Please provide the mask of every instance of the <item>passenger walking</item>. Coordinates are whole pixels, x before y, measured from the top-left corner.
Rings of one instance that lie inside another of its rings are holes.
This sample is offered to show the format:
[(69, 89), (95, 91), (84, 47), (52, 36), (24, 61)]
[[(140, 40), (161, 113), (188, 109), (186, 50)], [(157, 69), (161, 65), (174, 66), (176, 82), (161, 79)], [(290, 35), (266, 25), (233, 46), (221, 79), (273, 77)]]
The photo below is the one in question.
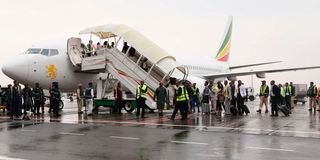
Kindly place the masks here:
[(280, 102), (279, 100), (280, 105), (285, 105), (285, 95), (284, 88), (282, 84), (279, 84), (278, 86), (280, 89), (280, 95), (281, 93)]
[(201, 108), (202, 106), (201, 112), (205, 114), (209, 114), (210, 113), (209, 102), (210, 89), (209, 88), (207, 80), (204, 84), (205, 87), (202, 94), (202, 103)]
[(145, 118), (145, 108), (146, 104), (145, 103), (147, 99), (147, 94), (148, 86), (143, 82), (145, 81), (141, 80), (139, 85), (137, 87), (136, 92), (137, 108), (136, 117), (138, 118), (140, 115), (140, 109), (142, 109), (141, 118)]
[(291, 95), (290, 102), (291, 106), (290, 104), (292, 110), (293, 109), (294, 109), (295, 106), (294, 101), (296, 92), (295, 88), (293, 84), (293, 82), (290, 82), (289, 88), (290, 86), (291, 88)]
[(115, 105), (115, 112), (119, 114), (123, 114), (121, 113), (122, 107), (122, 99), (123, 101), (122, 93), (123, 95), (122, 91), (121, 84), (122, 83), (118, 82), (116, 88), (114, 89)]
[(129, 48), (128, 44), (126, 43), (128, 42), (124, 42), (123, 45), (122, 51), (125, 55), (126, 54)]
[(93, 104), (94, 94), (93, 85), (91, 81), (90, 83), (89, 81), (88, 86), (85, 90), (85, 102), (86, 100), (85, 112), (88, 116), (92, 116)]
[(200, 111), (199, 106), (200, 108), (199, 94), (200, 96), (199, 88), (196, 87), (196, 83), (193, 83), (192, 90), (193, 91), (191, 103), (193, 114), (195, 111), (195, 107), (197, 107), (198, 114)]
[(259, 109), (257, 111), (258, 113), (262, 113), (261, 112), (263, 105), (265, 105), (265, 113), (268, 113), (268, 102), (269, 90), (269, 86), (267, 85), (265, 80), (262, 80), (262, 85), (260, 87), (260, 94), (259, 92), (260, 102)]
[(270, 83), (271, 87), (270, 91), (271, 105), (271, 116), (278, 116), (278, 107), (280, 102), (279, 101), (281, 100), (281, 96), (280, 92), (281, 92), (280, 88), (276, 85), (275, 86), (275, 82), (273, 79)]
[(244, 112), (244, 100), (246, 96), (246, 90), (244, 86), (242, 85), (242, 81), (240, 80), (238, 80), (238, 84), (236, 88), (235, 94), (234, 96), (236, 97), (237, 101), (237, 106), (239, 114), (240, 115), (242, 116)]
[(307, 96), (309, 97), (309, 111), (312, 111), (313, 108), (315, 112), (316, 110), (316, 102), (317, 88), (312, 81), (311, 83), (310, 81), (310, 85), (307, 92)]
[(44, 108), (46, 100), (42, 87), (40, 85), (40, 89), (42, 93), (43, 97), (42, 96), (41, 106), (40, 104), (42, 112), (40, 113), (44, 114)]
[(59, 109), (61, 98), (61, 94), (59, 90), (58, 82), (52, 82), (52, 87), (50, 91), (48, 92), (50, 92), (50, 96), (52, 104), (50, 105), (52, 105), (53, 115), (54, 117), (58, 117), (62, 115), (59, 114)]
[(216, 109), (217, 99), (216, 88), (213, 83), (212, 80), (209, 85), (209, 97), (211, 105), (211, 112), (214, 114), (216, 114)]
[(44, 97), (43, 92), (39, 85), (39, 83), (37, 83), (36, 82), (35, 87), (32, 91), (32, 96), (34, 100), (34, 115), (40, 115), (40, 107)]
[(78, 112), (78, 114), (82, 114), (84, 112), (82, 111), (84, 100), (84, 92), (82, 86), (82, 84), (79, 84), (77, 90), (76, 89), (77, 97)]
[(11, 115), (12, 111), (11, 112), (12, 106), (12, 101), (13, 95), (12, 97), (13, 89), (11, 84), (8, 84), (7, 87), (7, 89), (4, 95), (6, 97), (5, 100), (7, 103), (7, 115)]
[(187, 119), (187, 115), (188, 113), (186, 107), (187, 109), (188, 105), (189, 96), (187, 91), (185, 85), (184, 85), (180, 82), (179, 81), (177, 85), (179, 86), (178, 89), (176, 96), (176, 104), (173, 113), (171, 117), (171, 120), (174, 120), (175, 118), (175, 116), (178, 110), (180, 110), (181, 118), (182, 116), (181, 120), (185, 120)]
[(165, 87), (164, 87), (162, 82), (160, 82), (159, 85), (160, 86), (156, 89), (154, 98), (157, 103), (157, 108), (159, 112), (159, 116), (162, 117), (163, 115), (163, 111), (165, 104), (167, 96), (167, 91)]
[(12, 87), (11, 91), (12, 91), (10, 95), (11, 96), (10, 99), (12, 100), (10, 112), (11, 113), (10, 115), (10, 119), (13, 119), (13, 116), (16, 116), (16, 118), (20, 118), (21, 114), (22, 98), (22, 92), (21, 87), (17, 81), (14, 81), (14, 85)]
[(223, 91), (224, 93), (224, 88), (221, 82), (219, 81), (218, 81), (216, 89), (217, 91), (217, 107), (218, 115), (221, 115), (222, 110), (222, 106), (225, 110), (225, 106), (224, 103), (225, 97)]
[(224, 102), (225, 108), (225, 113), (226, 115), (230, 115), (231, 114), (230, 107), (231, 97), (232, 99), (231, 93), (231, 89), (229, 84), (228, 86), (228, 82), (226, 79), (224, 82), (225, 87), (224, 88), (224, 98), (225, 96), (224, 100), (225, 98)]
[(30, 87), (26, 84), (25, 85), (25, 86), (22, 91), (23, 98), (23, 102), (24, 116), (26, 116), (28, 110), (29, 112), (30, 108), (31, 110), (34, 114), (34, 109), (32, 99), (32, 91)]
[(91, 40), (89, 40), (89, 43), (87, 45), (87, 57), (91, 57), (93, 52), (93, 41)]

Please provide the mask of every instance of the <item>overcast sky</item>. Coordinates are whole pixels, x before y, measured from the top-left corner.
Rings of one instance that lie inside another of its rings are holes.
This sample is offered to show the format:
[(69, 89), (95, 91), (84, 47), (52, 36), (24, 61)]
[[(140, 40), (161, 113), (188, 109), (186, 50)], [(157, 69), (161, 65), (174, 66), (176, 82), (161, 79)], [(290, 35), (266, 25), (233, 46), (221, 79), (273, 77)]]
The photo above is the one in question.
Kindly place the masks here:
[[(268, 61), (281, 60), (285, 62), (280, 65), (273, 65), (272, 68), (319, 65), (320, 27), (320, 1), (314, 0), (267, 0), (262, 1), (256, 0), (170, 0), (44, 0), (0, 0), (0, 40), (1, 44), (0, 59), (0, 65), (29, 47), (34, 43), (46, 40), (68, 37), (77, 35), (79, 31), (87, 27), (111, 23), (119, 23), (126, 24), (138, 30), (171, 54), (208, 59), (214, 57), (219, 46), (228, 16), (232, 15), (234, 19), (230, 64), (235, 65)], [(292, 72), (277, 74), (267, 74), (267, 80), (274, 79), (279, 82), (290, 81), (298, 83), (306, 83), (312, 80), (320, 84), (320, 70)], [(1, 73), (0, 83), (4, 85), (12, 81)], [(250, 77), (241, 77), (249, 86), (251, 82)], [(259, 80), (255, 77), (255, 86), (260, 85)]]

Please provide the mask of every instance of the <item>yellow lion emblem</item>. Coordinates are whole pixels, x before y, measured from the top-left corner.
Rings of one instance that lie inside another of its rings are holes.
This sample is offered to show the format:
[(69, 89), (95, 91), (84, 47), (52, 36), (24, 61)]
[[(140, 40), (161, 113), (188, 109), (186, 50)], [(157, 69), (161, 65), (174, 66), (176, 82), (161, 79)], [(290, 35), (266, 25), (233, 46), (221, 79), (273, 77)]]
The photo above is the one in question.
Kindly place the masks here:
[(57, 70), (53, 64), (48, 65), (50, 66), (46, 66), (47, 70), (46, 72), (47, 74), (46, 78), (55, 79), (56, 79), (57, 75), (56, 74)]

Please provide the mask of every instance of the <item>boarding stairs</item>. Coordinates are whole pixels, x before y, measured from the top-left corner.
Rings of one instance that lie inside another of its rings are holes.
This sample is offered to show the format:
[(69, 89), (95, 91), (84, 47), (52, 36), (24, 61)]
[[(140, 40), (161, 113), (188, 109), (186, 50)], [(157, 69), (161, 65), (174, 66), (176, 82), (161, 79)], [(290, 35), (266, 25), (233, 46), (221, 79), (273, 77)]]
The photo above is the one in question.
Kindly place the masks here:
[[(89, 57), (82, 58), (81, 63), (79, 61), (80, 49), (73, 44), (69, 46), (68, 49), (69, 56), (73, 65), (79, 70), (79, 69), (83, 72), (95, 72), (101, 74), (109, 75), (111, 74), (113, 78), (111, 79), (116, 79), (120, 81), (122, 85), (126, 87), (132, 94), (136, 95), (136, 88), (140, 81), (140, 80), (144, 80), (149, 88), (148, 93), (148, 97), (146, 103), (149, 107), (155, 108), (156, 104), (153, 97), (155, 89), (158, 87), (160, 81), (165, 80), (160, 76), (155, 74), (151, 74), (152, 69), (158, 66), (154, 65), (147, 72), (138, 65), (142, 56), (138, 57), (129, 57), (127, 54), (123, 53), (116, 48), (107, 49), (107, 48), (97, 51), (97, 55)], [(101, 90), (105, 91), (105, 88), (110, 86), (105, 85), (101, 84), (104, 89)], [(67, 44), (72, 44), (71, 42)], [(81, 64), (81, 67), (78, 66)], [(103, 95), (100, 96), (103, 97)]]

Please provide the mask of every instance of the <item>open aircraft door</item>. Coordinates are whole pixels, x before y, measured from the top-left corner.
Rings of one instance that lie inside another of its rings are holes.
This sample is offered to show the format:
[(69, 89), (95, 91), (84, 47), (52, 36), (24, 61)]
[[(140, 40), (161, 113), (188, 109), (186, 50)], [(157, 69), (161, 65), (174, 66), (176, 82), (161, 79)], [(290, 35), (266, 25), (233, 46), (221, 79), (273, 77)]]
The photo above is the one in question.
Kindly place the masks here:
[(81, 39), (79, 38), (69, 38), (67, 44), (69, 58), (73, 65), (76, 66), (81, 66), (82, 61), (81, 44)]

